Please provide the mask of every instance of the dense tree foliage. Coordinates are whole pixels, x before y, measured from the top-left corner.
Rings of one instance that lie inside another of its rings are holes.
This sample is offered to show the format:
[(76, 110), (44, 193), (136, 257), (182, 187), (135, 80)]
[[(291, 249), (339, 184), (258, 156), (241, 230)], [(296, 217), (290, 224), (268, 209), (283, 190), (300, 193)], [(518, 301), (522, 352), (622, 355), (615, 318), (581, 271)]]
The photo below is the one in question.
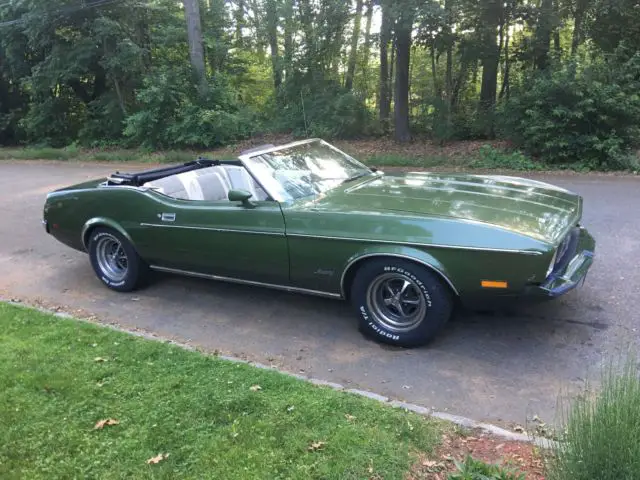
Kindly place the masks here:
[(639, 141), (640, 11), (635, 0), (186, 0), (0, 0), (0, 144), (86, 145), (91, 146), (208, 147), (224, 144), (259, 132), (276, 131), (327, 137), (349, 137), (392, 133), (396, 141), (406, 142), (419, 133), (439, 141), (504, 136), (526, 151), (556, 164), (582, 160), (599, 167), (624, 163), (625, 154)]

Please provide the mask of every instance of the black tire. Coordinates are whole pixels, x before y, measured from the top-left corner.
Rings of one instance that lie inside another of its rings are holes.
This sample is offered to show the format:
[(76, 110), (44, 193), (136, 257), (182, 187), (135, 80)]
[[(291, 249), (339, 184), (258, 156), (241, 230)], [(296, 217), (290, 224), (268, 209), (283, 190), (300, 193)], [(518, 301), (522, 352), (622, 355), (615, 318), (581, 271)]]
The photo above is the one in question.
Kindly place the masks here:
[(412, 347), (424, 345), (431, 341), (452, 315), (454, 301), (451, 289), (438, 274), (423, 265), (396, 257), (382, 257), (369, 260), (358, 268), (351, 286), (351, 302), (359, 317), (359, 330), (365, 335), (383, 343), (405, 347)]
[[(129, 292), (141, 287), (148, 277), (148, 266), (140, 257), (129, 241), (121, 234), (114, 229), (106, 227), (97, 227), (90, 232), (88, 244), (88, 250), (91, 264), (95, 273), (104, 285), (113, 290), (121, 292)], [(105, 250), (110, 245), (120, 245), (123, 255), (119, 253), (120, 262), (118, 266), (123, 265), (122, 259), (126, 258), (126, 268), (110, 270), (104, 263), (114, 259), (105, 260)]]

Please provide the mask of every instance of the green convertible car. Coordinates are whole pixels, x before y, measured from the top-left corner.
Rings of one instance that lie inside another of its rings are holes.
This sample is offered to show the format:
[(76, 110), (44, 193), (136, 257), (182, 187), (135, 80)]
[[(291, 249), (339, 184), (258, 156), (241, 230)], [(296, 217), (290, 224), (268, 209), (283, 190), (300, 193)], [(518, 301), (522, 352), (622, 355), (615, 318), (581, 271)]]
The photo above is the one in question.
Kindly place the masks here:
[(456, 303), (473, 304), (508, 298), (552, 298), (571, 290), (583, 281), (594, 259), (595, 240), (580, 224), (583, 205), (580, 195), (539, 181), (496, 175), (441, 174), (422, 172), (387, 174), (366, 166), (323, 140), (312, 139), (276, 146), (269, 145), (248, 151), (231, 161), (199, 159), (184, 164), (129, 173), (120, 173), (53, 191), (46, 198), (43, 221), (46, 231), (65, 245), (87, 252), (96, 275), (109, 288), (125, 292), (139, 287), (153, 270), (346, 299), (353, 305), (362, 331), (381, 341), (402, 346), (424, 345), (450, 317)]

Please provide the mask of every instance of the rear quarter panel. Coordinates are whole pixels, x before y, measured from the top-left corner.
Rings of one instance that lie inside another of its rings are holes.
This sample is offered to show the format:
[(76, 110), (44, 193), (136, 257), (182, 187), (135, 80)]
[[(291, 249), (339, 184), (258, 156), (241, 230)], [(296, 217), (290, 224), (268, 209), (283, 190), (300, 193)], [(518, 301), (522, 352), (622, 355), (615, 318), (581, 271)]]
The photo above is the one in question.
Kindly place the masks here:
[(148, 192), (128, 187), (114, 187), (94, 188), (87, 184), (85, 188), (57, 191), (49, 194), (45, 203), (44, 212), (44, 218), (49, 224), (50, 232), (56, 239), (69, 246), (78, 250), (84, 251), (83, 238), (93, 226), (105, 224), (117, 229), (131, 240), (137, 250), (143, 257), (148, 258), (153, 255), (153, 249), (149, 242), (145, 242), (140, 223), (142, 218), (154, 215), (157, 210), (158, 202)]

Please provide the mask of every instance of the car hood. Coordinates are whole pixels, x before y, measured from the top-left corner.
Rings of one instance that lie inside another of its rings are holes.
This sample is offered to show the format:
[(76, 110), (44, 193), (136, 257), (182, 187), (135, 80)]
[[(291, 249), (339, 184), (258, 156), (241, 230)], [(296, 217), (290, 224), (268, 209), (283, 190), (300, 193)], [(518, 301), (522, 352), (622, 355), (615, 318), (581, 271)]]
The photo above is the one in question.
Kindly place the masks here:
[(582, 212), (582, 198), (578, 195), (556, 186), (529, 179), (496, 175), (417, 173), (381, 175), (348, 187), (341, 192), (340, 201), (346, 203), (346, 208), (394, 211), (451, 218), (488, 224), (550, 243), (557, 243), (580, 219)]

